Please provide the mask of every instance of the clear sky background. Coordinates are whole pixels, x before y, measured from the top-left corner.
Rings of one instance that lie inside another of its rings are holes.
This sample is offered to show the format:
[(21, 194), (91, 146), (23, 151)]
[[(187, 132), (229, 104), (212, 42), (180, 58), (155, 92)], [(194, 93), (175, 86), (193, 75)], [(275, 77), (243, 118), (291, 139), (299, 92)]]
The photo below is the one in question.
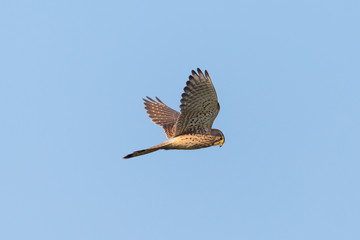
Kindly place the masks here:
[[(360, 239), (360, 13), (360, 1), (169, 1), (1, 1), (0, 6), (0, 115), (0, 239), (72, 240), (87, 239), (160, 240), (208, 239), (293, 240), (316, 239)], [(161, 151), (128, 160), (121, 159), (128, 153), (158, 144), (166, 138), (162, 129), (151, 122), (143, 109), (142, 96), (157, 96), (177, 111), (182, 92), (191, 70), (198, 67), (209, 70), (222, 108), (213, 126), (222, 130), (227, 138), (224, 146), (192, 151)]]

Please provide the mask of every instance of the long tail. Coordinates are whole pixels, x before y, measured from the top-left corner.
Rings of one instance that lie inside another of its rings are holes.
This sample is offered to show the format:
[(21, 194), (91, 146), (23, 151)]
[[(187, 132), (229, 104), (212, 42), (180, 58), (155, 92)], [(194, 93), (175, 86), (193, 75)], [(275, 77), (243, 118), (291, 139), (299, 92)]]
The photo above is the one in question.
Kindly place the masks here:
[(147, 154), (161, 149), (168, 149), (168, 145), (170, 145), (171, 144), (169, 140), (169, 139), (163, 142), (158, 145), (154, 146), (147, 149), (136, 151), (123, 157), (123, 159), (128, 159), (130, 158), (139, 156)]
[(162, 149), (160, 148), (150, 148), (148, 149), (147, 149), (136, 151), (123, 157), (123, 159), (128, 159), (134, 157), (143, 155), (156, 151)]

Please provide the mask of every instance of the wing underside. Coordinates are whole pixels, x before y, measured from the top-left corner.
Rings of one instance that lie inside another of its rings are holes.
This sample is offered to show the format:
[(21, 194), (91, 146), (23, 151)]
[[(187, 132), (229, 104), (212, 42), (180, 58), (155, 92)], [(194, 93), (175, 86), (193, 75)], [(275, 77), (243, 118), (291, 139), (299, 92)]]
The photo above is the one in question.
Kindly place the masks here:
[(174, 135), (175, 129), (175, 125), (180, 113), (174, 110), (163, 103), (160, 99), (156, 97), (156, 100), (153, 99), (149, 97), (146, 98), (148, 99), (142, 99), (144, 100), (145, 108), (146, 109), (149, 116), (154, 123), (160, 126), (164, 129), (167, 138), (173, 137)]

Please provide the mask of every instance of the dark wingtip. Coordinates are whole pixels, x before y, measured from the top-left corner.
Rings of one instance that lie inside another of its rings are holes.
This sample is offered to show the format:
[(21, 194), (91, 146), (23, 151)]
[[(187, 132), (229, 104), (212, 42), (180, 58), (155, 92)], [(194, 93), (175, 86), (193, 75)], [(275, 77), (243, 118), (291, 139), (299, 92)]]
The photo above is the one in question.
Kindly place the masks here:
[(145, 101), (143, 102), (148, 102), (146, 103), (151, 102), (148, 100), (152, 99), (150, 97), (146, 96), (146, 98), (141, 98)]
[(150, 101), (155, 102), (153, 99), (147, 96), (147, 97)]
[(158, 102), (162, 104), (164, 103), (157, 97), (155, 97)]
[(201, 68), (197, 68), (198, 74), (200, 77), (201, 78), (205, 78), (204, 74), (203, 73), (200, 69)]
[(207, 70), (205, 70), (205, 75), (207, 79), (211, 81), (211, 80), (210, 76)]

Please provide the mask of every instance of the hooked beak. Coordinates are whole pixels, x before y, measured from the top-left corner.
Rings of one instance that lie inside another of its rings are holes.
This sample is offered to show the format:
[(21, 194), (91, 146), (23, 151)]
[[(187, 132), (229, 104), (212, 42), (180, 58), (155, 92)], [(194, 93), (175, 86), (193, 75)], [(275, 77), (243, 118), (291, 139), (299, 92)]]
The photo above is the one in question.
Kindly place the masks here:
[(224, 140), (221, 140), (218, 145), (219, 145), (221, 148), (224, 142)]

